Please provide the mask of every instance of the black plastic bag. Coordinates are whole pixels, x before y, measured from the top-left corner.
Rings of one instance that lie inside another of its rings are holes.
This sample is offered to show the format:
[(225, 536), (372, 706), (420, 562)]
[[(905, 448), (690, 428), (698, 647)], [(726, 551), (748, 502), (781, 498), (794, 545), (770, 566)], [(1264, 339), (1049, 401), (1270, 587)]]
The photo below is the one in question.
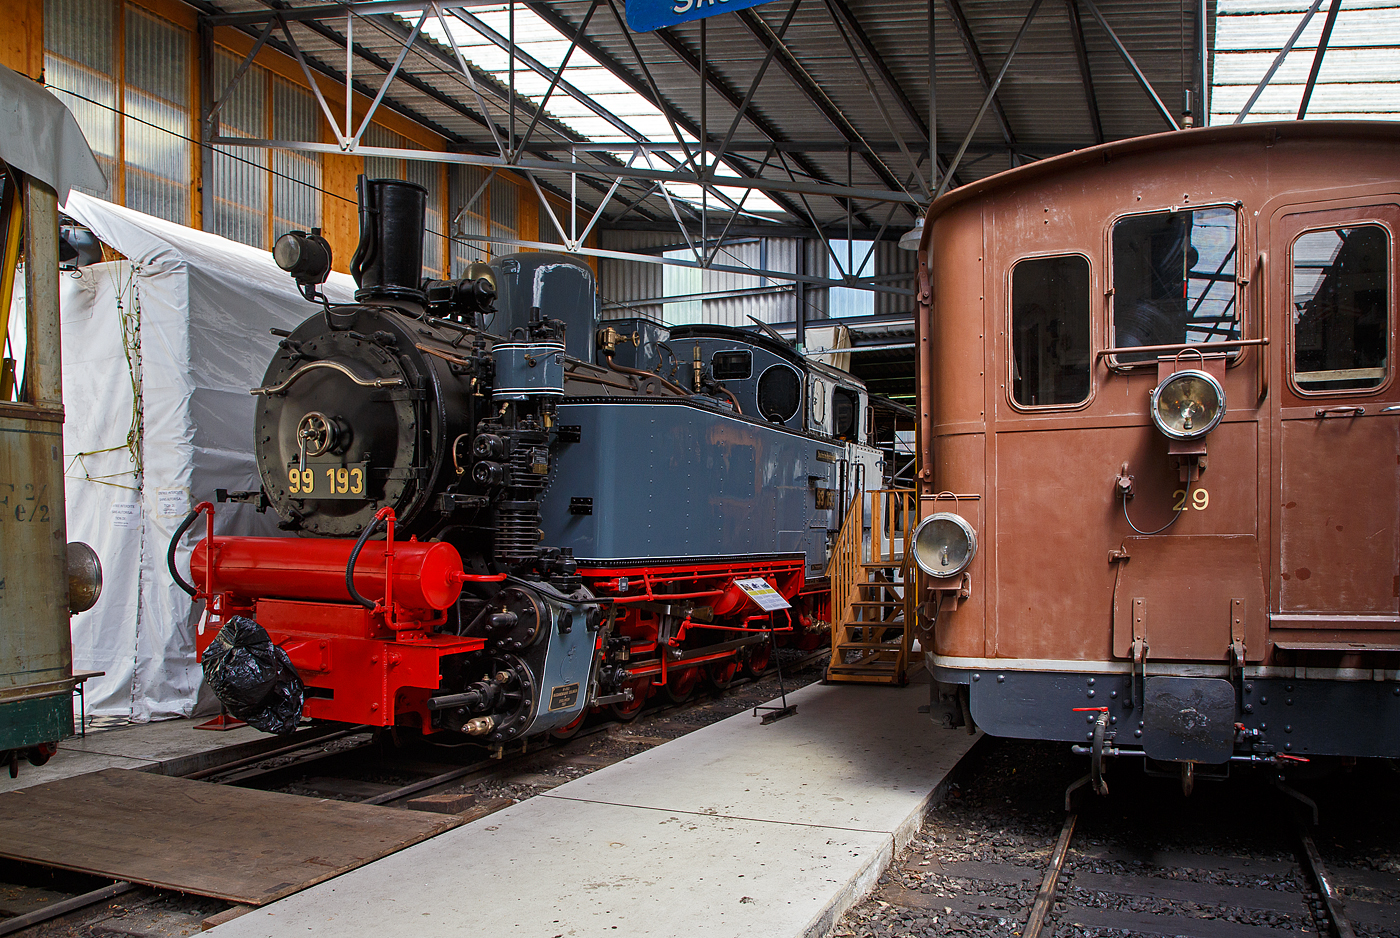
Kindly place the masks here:
[(202, 662), (205, 678), (220, 701), (231, 715), (264, 732), (286, 734), (294, 732), (300, 722), (304, 698), (304, 685), (285, 651), (272, 643), (266, 631), (252, 619), (236, 616), (226, 623), (204, 652)]

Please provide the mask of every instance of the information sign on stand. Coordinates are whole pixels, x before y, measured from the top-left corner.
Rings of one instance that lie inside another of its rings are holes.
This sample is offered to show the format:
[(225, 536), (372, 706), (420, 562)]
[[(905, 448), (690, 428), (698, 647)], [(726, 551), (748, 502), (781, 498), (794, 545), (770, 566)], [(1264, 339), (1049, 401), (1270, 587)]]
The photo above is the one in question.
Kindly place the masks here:
[(763, 611), (770, 612), (792, 608), (790, 604), (765, 580), (761, 578), (735, 580), (735, 584), (749, 596)]
[(626, 0), (626, 17), (629, 27), (635, 32), (644, 32), (712, 16), (727, 12), (756, 6), (769, 0)]

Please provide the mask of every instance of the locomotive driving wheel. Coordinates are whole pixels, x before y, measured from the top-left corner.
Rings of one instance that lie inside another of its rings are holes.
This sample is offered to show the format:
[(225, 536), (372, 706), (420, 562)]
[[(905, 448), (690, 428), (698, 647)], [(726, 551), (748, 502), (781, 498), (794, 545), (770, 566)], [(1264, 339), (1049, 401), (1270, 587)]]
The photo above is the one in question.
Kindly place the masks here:
[(772, 658), (773, 646), (771, 641), (767, 641), (751, 647), (749, 654), (742, 664), (742, 673), (748, 678), (756, 678), (769, 667)]
[(574, 738), (582, 728), (589, 709), (585, 707), (580, 712), (577, 718), (567, 725), (550, 730), (548, 734), (551, 739), (562, 742)]
[(633, 699), (630, 701), (614, 703), (609, 705), (609, 710), (615, 719), (624, 722), (629, 722), (635, 719), (640, 713), (649, 693), (650, 678), (640, 678), (625, 685), (633, 690)]
[(671, 702), (677, 704), (682, 703), (690, 698), (699, 682), (702, 670), (698, 667), (691, 667), (671, 671), (664, 689), (667, 699)]
[(707, 682), (716, 692), (723, 692), (731, 685), (740, 668), (740, 663), (736, 658), (709, 664), (706, 669), (706, 676)]

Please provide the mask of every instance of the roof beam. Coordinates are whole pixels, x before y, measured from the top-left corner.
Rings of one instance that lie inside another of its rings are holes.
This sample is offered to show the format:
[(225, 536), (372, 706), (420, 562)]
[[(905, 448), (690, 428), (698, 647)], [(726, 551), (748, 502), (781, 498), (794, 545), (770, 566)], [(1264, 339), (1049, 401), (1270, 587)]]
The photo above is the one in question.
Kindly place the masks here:
[[(413, 76), (406, 73), (400, 73), (415, 89), (420, 85), (432, 90), (435, 99), (482, 126), (491, 129), (494, 122), (488, 115), (480, 115)], [(417, 51), (445, 66), (455, 76), (457, 72), (457, 62), (425, 37), (419, 36), (412, 38)], [(574, 135), (570, 130), (527, 102), (517, 100), (517, 105), (567, 141)], [(388, 15), (376, 15), (371, 22), (404, 41), (408, 41), (410, 37), (404, 25)], [(488, 74), (481, 72), (475, 77), (482, 83), (499, 88), (498, 83)], [(601, 194), (608, 190), (591, 179), (585, 178), (585, 185)], [(543, 159), (549, 159), (547, 152), (530, 146), (527, 150)], [(567, 194), (552, 185), (545, 185), (548, 190), (561, 198), (567, 198)], [(654, 217), (639, 205), (638, 210), (648, 217)], [(456, 142), (468, 143), (460, 138), (451, 138)], [(507, 89), (504, 94), (512, 95), (514, 91)], [(606, 174), (606, 169), (601, 167), (600, 172)], [(501, 133), (505, 128), (496, 128)]]
[[(971, 28), (959, 0), (945, 0), (952, 20), (985, 93), (992, 90), (992, 79), (972, 33)], [(1017, 145), (1016, 137), (1011, 128), (1009, 120), (998, 98), (994, 93), (991, 97), (993, 113), (998, 123), (1007, 146), (1014, 152)]]
[[(853, 37), (875, 69), (896, 103), (905, 116), (915, 127), (924, 140), (931, 139), (928, 125), (907, 95), (901, 85), (888, 67), (878, 49), (844, 0), (827, 0), (830, 7), (836, 12), (851, 31)], [(936, 154), (940, 173), (946, 171), (948, 162), (941, 154)]]
[[(826, 94), (767, 23), (750, 8), (734, 12), (737, 18), (766, 51), (773, 45), (777, 45), (779, 65), (798, 89), (835, 127), (852, 144), (862, 144), (861, 159), (883, 184), (892, 189), (904, 188), (884, 163), (867, 151), (864, 139), (857, 129)], [(867, 218), (865, 224), (871, 224)]]
[[(658, 97), (647, 83), (637, 78), (624, 65), (596, 43), (586, 37), (580, 37), (580, 47), (636, 93), (669, 116), (673, 121), (698, 139), (700, 135), (700, 127), (678, 112), (669, 102)], [(558, 31), (566, 34), (576, 28), (545, 3), (523, 0), (524, 4)], [(800, 212), (789, 199), (772, 196), (783, 208), (795, 217), (800, 217)], [(738, 159), (733, 159), (741, 172), (751, 172), (753, 167)], [(759, 124), (753, 123), (760, 133), (770, 134), (770, 130)], [(832, 182), (815, 173), (814, 177), (826, 182)], [(774, 138), (773, 143), (782, 142)]]
[(1070, 20), (1072, 37), (1089, 115), (1093, 129), (1096, 143), (1101, 144), (1105, 142), (1100, 113), (1091, 74), (1084, 37), (1082, 21), (1079, 12), (1077, 0), (1064, 0)]

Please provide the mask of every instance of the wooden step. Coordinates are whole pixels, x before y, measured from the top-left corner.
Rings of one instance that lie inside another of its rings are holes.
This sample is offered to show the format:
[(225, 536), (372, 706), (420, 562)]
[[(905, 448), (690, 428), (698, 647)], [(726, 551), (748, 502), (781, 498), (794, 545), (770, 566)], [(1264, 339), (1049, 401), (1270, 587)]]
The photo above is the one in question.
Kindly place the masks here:
[(902, 647), (902, 643), (896, 639), (895, 641), (875, 642), (848, 641), (844, 642), (839, 642), (836, 647), (840, 651), (859, 649), (878, 649), (890, 651), (900, 651)]
[(873, 608), (902, 608), (904, 604), (903, 599), (890, 601), (876, 600), (859, 600), (853, 601), (850, 605), (854, 607)]

